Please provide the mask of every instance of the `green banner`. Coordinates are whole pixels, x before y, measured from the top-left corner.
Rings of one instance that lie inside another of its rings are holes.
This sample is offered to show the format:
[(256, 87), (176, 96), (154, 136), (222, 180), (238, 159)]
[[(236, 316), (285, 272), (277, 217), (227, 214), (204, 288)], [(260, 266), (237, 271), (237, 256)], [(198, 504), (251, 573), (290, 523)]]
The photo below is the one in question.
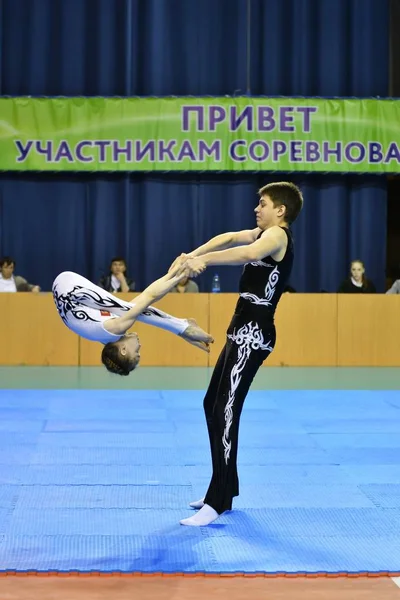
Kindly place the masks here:
[(47, 171), (251, 171), (400, 173), (400, 144), (397, 138), (400, 128), (400, 101), (371, 99), (315, 99), (226, 97), (200, 98), (22, 98), (0, 98), (0, 170), (24, 171), (28, 170)]

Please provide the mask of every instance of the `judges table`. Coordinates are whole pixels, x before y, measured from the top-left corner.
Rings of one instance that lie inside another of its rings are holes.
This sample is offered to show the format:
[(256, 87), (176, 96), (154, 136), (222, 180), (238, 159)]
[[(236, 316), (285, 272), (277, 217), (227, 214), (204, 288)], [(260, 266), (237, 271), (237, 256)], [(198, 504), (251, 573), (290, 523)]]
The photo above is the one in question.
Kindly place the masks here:
[[(275, 349), (264, 366), (400, 366), (400, 295), (387, 295), (285, 294), (282, 298), (276, 314), (277, 343)], [(87, 366), (100, 365), (101, 344), (83, 340), (68, 330), (58, 315), (51, 294), (1, 293), (0, 298), (1, 329), (0, 365)], [(237, 299), (237, 294), (170, 294), (156, 304), (159, 308), (176, 316), (195, 318), (200, 326), (214, 335), (215, 341), (209, 356), (173, 334), (137, 322), (133, 328), (141, 338), (141, 365), (178, 367), (193, 366), (214, 366), (225, 340), (226, 333)], [(132, 300), (132, 295), (120, 294), (122, 298)]]

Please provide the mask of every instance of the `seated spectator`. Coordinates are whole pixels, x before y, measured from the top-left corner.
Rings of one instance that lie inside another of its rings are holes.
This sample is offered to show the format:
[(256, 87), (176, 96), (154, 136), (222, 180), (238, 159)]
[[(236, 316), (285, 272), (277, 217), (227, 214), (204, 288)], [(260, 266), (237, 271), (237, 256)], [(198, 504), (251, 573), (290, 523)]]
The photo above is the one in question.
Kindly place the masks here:
[(388, 290), (387, 288), (386, 294), (400, 294), (400, 263), (395, 265), (390, 268), (390, 274), (386, 281)]
[(197, 293), (199, 292), (199, 288), (196, 282), (186, 277), (187, 278), (182, 279), (171, 291), (171, 293)]
[(343, 281), (338, 290), (338, 293), (376, 293), (376, 288), (372, 281), (368, 280), (365, 275), (365, 267), (362, 261), (356, 260), (351, 262), (350, 275), (347, 279)]
[(127, 276), (127, 265), (125, 259), (120, 257), (116, 257), (111, 260), (109, 275), (103, 276), (99, 282), (99, 286), (105, 290), (112, 293), (119, 292), (129, 292), (135, 290), (135, 282)]
[(400, 294), (400, 279), (396, 279), (398, 280), (395, 280), (392, 286), (387, 290), (386, 294)]
[(0, 292), (20, 292), (24, 291), (35, 292), (40, 292), (40, 287), (37, 285), (29, 284), (26, 279), (18, 275), (14, 275), (14, 271), (16, 264), (15, 260), (9, 256), (0, 259)]

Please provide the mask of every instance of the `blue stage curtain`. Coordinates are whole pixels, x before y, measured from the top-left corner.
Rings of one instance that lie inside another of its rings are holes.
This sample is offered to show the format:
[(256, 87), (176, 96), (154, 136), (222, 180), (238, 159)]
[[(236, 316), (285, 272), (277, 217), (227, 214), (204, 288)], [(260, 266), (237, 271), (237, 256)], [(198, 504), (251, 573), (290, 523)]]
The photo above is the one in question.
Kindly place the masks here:
[[(0, 0), (0, 95), (229, 95), (242, 94), (348, 96), (387, 96), (389, 61), (388, 55), (389, 17), (388, 0), (203, 0), (197, 3), (184, 0)], [(126, 175), (0, 174), (0, 254), (12, 254), (18, 262), (18, 272), (48, 289), (58, 272), (69, 268), (97, 280), (115, 253), (125, 255), (140, 290), (165, 271), (173, 257), (223, 231), (251, 227), (258, 186), (277, 179), (289, 179), (301, 183), (305, 198), (304, 210), (294, 228), (297, 256), (291, 284), (300, 291), (335, 291), (348, 270), (349, 262), (356, 257), (365, 261), (368, 274), (380, 291), (384, 291), (386, 238), (386, 178), (365, 176), (249, 175), (144, 174)], [(219, 268), (223, 291), (236, 291), (240, 268)], [(200, 278), (200, 289), (208, 292), (214, 269)]]

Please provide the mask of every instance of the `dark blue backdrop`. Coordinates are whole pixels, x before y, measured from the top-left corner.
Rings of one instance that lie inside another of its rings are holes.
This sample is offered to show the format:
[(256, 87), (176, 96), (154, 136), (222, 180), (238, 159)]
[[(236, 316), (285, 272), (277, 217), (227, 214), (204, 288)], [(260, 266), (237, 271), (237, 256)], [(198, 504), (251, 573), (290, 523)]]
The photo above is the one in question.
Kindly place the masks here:
[[(230, 95), (237, 94), (351, 96), (387, 96), (388, 86), (389, 9), (387, 0), (159, 0), (0, 0), (0, 95)], [(96, 280), (113, 254), (125, 255), (140, 289), (160, 275), (179, 252), (189, 250), (221, 231), (252, 227), (254, 222), (252, 214), (258, 186), (290, 175), (271, 176), (205, 175), (29, 175), (0, 175), (0, 252), (16, 256), (19, 272), (49, 290), (53, 278), (63, 269), (72, 269)], [(383, 291), (386, 247), (386, 178), (348, 176), (305, 176), (290, 177), (302, 185), (306, 206), (295, 228), (297, 256), (292, 283), (299, 291), (335, 290), (353, 258), (364, 259), (369, 275)], [(239, 268), (220, 268), (223, 291), (236, 291)], [(214, 270), (199, 279), (201, 290), (208, 291)]]

